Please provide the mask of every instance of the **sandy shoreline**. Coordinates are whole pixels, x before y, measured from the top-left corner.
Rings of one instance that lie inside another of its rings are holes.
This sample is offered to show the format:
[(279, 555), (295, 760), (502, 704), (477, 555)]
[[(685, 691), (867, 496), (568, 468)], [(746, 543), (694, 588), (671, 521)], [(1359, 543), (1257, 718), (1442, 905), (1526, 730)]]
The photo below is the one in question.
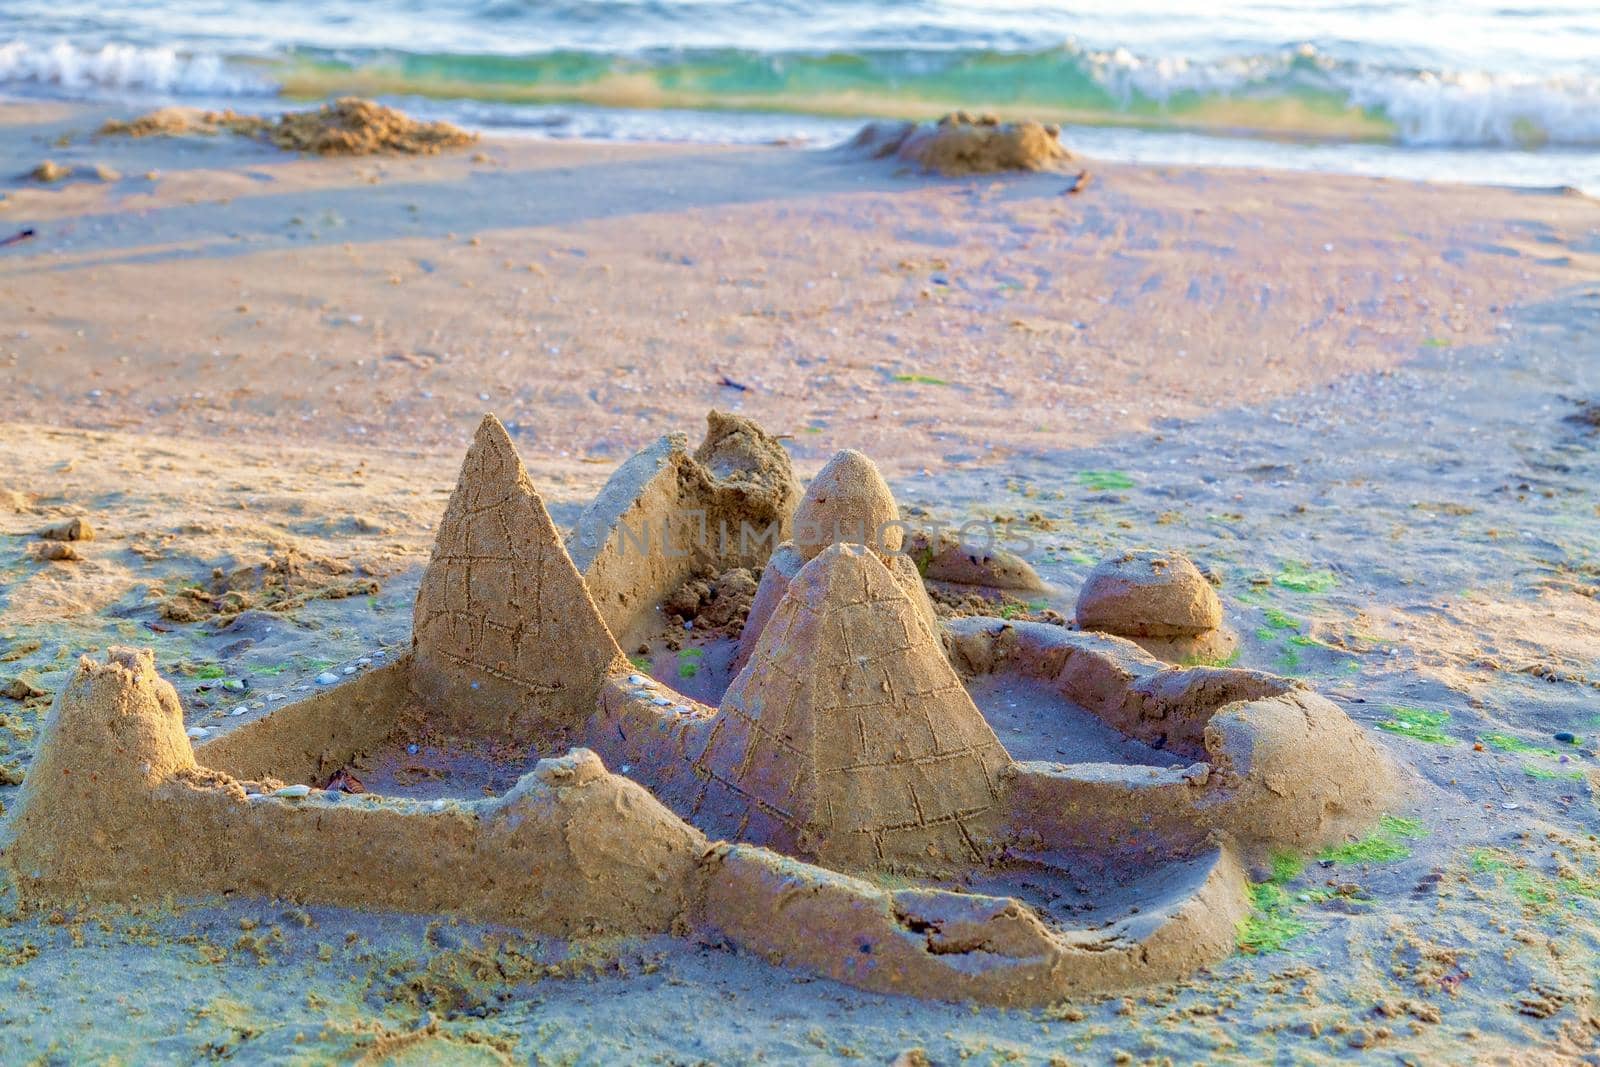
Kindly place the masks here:
[[(1033, 561), (1064, 611), (1095, 559), (1143, 545), (1184, 550), (1214, 574), (1242, 665), (1306, 679), (1388, 748), (1412, 784), (1388, 853), (1312, 858), (1271, 918), (1285, 942), (1170, 985), (1036, 1012), (979, 1010), (862, 993), (710, 946), (660, 941), (568, 949), (481, 926), (265, 901), (28, 913), (0, 889), (1, 1064), (104, 1058), (312, 1063), (407, 1054), (417, 1062), (886, 1062), (915, 1047), (936, 1063), (1248, 1062), (1593, 1063), (1598, 1048), (1600, 761), (1600, 437), (1577, 414), (1600, 397), (1600, 205), (1577, 196), (1321, 176), (1100, 166), (1085, 193), (1065, 196), (1060, 175), (944, 182), (798, 150), (511, 142), (427, 160), (303, 161), (241, 142), (94, 141), (99, 112), (0, 104), (5, 158), (115, 167), (117, 182), (0, 183), (0, 237), (30, 225), (39, 233), (0, 260), (0, 685), (19, 677), (46, 695), (0, 702), (0, 775), (26, 775), (38, 720), (79, 654), (124, 641), (153, 647), (192, 724), (218, 725), (237, 699), (216, 678), (246, 678), (252, 694), (295, 693), (328, 664), (409, 642), (411, 600), (466, 439), (485, 408), (503, 416), (557, 523), (567, 525), (624, 456), (671, 429), (698, 437), (708, 407), (738, 409), (782, 433), (805, 477), (839, 447), (860, 447), (886, 466), (901, 504), (939, 522), (1006, 519), (1029, 534)], [(163, 606), (185, 587), (288, 558), (341, 594), (273, 612), (269, 584), (237, 625), (174, 621)], [(38, 561), (34, 530), (81, 513), (99, 530), (74, 564)]]
[(576, 455), (617, 460), (654, 437), (660, 424), (694, 422), (712, 405), (743, 411), (793, 435), (798, 455), (819, 461), (839, 446), (864, 446), (894, 471), (951, 458), (1080, 443), (1233, 404), (1257, 402), (1407, 359), (1419, 347), (1485, 340), (1510, 304), (1593, 275), (1592, 205), (1581, 197), (1316, 175), (1096, 165), (1086, 193), (1065, 196), (1059, 175), (944, 182), (808, 150), (486, 141), (479, 150), (426, 159), (304, 160), (238, 140), (94, 138), (98, 114), (9, 105), (0, 115), (7, 158), (114, 168), (117, 182), (10, 183), (0, 220), (39, 235), (3, 252), (0, 355), (10, 366), (0, 417), (34, 421), (42, 411), (77, 426), (267, 441), (368, 443), (430, 449), (460, 445), (485, 407), (502, 413), (531, 462)]

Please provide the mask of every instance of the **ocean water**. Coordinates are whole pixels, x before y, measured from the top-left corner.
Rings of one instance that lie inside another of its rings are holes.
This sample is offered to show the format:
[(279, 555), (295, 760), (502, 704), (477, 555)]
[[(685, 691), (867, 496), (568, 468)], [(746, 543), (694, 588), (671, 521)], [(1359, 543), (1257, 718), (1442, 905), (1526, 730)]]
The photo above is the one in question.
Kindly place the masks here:
[(545, 136), (727, 141), (838, 140), (868, 117), (931, 117), (956, 107), (1061, 121), (1069, 144), (1101, 157), (1306, 167), (1443, 179), (1600, 188), (1600, 0), (1397, 0), (1244, 0), (1209, 14), (1187, 0), (1061, 2), (1010, 0), (355, 0), (155, 0), (140, 4), (69, 0), (0, 0), (0, 93), (125, 101), (131, 107), (183, 100), (261, 110), (349, 93), (375, 96), (473, 125)]

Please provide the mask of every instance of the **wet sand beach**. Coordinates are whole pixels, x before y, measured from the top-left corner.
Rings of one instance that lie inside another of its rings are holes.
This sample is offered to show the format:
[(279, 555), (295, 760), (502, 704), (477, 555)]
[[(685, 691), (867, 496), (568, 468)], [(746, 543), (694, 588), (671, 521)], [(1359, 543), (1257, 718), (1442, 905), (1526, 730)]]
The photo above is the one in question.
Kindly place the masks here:
[[(193, 726), (225, 730), (231, 708), (302, 695), (319, 674), (409, 644), (412, 599), (464, 445), (485, 409), (501, 415), (558, 524), (571, 524), (618, 462), (667, 431), (698, 435), (708, 408), (740, 411), (782, 435), (804, 477), (845, 446), (877, 459), (902, 505), (929, 519), (1007, 524), (1065, 612), (1095, 561), (1137, 546), (1180, 549), (1210, 574), (1241, 643), (1236, 664), (1301, 677), (1331, 698), (1404, 766), (1410, 795), (1368, 838), (1264, 871), (1238, 955), (1178, 983), (1034, 1011), (981, 1010), (864, 993), (713, 946), (670, 940), (564, 945), (464, 922), (252, 899), (28, 910), (7, 889), (0, 917), (0, 1063), (234, 1059), (251, 1062), (869, 1062), (922, 1048), (930, 1062), (1591, 1062), (1597, 1054), (1600, 872), (1600, 429), (1600, 206), (1570, 193), (1300, 174), (1078, 163), (1094, 180), (1074, 194), (1070, 173), (938, 179), (811, 149), (559, 143), (498, 139), (434, 158), (305, 159), (239, 138), (96, 138), (100, 109), (0, 104), (0, 238), (31, 228), (0, 260), (0, 686), (20, 682), (0, 704), (0, 804), (13, 808), (42, 715), (79, 656), (125, 642), (153, 647)], [(38, 529), (79, 515), (94, 526), (72, 561), (42, 560)], [(46, 158), (74, 171), (48, 185), (23, 176)], [(329, 878), (361, 856), (329, 856)]]

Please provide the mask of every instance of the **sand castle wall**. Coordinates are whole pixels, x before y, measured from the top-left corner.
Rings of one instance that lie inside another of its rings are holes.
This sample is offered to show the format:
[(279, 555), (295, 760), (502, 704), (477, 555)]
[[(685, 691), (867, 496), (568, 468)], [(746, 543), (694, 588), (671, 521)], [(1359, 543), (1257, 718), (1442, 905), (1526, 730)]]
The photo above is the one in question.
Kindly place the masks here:
[(972, 618), (951, 621), (944, 634), (952, 663), (967, 676), (1008, 670), (1053, 684), (1064, 699), (1091, 712), (1123, 734), (1195, 762), (1166, 772), (1092, 764), (1020, 764), (1010, 779), (1021, 812), (1034, 812), (1025, 825), (1068, 842), (1095, 838), (1093, 820), (1073, 817), (1104, 810), (1109, 823), (1127, 823), (1161, 835), (1180, 834), (1183, 818), (1202, 829), (1226, 831), (1250, 853), (1283, 846), (1308, 850), (1340, 841), (1351, 829), (1374, 822), (1400, 790), (1394, 765), (1343, 712), (1302, 683), (1254, 671), (1219, 668), (1175, 668), (1159, 662), (1128, 640), (1041, 624)]
[(1033, 911), (1008, 898), (925, 889), (891, 890), (749, 846), (717, 845), (706, 864), (707, 911), (720, 931), (774, 964), (801, 967), (869, 990), (941, 999), (967, 999), (1008, 1006), (1041, 1006), (1075, 994), (1113, 990), (1178, 977), (1232, 952), (1237, 926), (1249, 911), (1247, 881), (1239, 863), (1226, 847), (1213, 848), (1185, 871), (1188, 884), (1173, 887), (1166, 899), (1098, 930), (1058, 932), (1045, 925)]
[(411, 703), (412, 658), (408, 653), (385, 665), (356, 675), (338, 686), (285, 706), (195, 747), (195, 757), (200, 764), (242, 779), (276, 779), (287, 782), (322, 782), (361, 755), (373, 750), (391, 735), (401, 723)]
[(708, 433), (692, 455), (684, 434), (669, 434), (623, 463), (581, 515), (567, 546), (606, 625), (620, 640), (630, 644), (641, 626), (649, 624), (655, 606), (692, 577), (710, 577), (737, 566), (760, 570), (775, 547), (789, 537), (791, 518), (800, 497), (799, 486), (781, 443), (748, 419), (715, 411), (708, 414)]
[[(322, 792), (290, 797), (197, 764), (183, 727), (176, 691), (156, 674), (150, 652), (115, 648), (104, 665), (85, 659), (46, 717), (40, 757), (31, 774), (4, 853), (26, 895), (75, 897), (84, 892), (119, 900), (170, 893), (243, 892), (366, 907), (455, 912), (560, 935), (659, 932), (681, 924), (698, 908), (704, 838), (630, 780), (608, 773), (595, 754), (582, 749), (538, 764), (502, 797), (470, 802), (423, 802)], [(339, 856), (359, 856), (360, 863), (329, 863)]]

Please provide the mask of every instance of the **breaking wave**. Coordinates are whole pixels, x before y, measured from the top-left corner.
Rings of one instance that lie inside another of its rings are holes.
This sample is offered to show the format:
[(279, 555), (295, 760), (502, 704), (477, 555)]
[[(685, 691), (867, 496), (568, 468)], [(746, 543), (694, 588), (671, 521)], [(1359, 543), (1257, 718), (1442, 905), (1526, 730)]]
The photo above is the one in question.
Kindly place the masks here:
[(1204, 60), (1138, 55), (1126, 49), (1094, 50), (1071, 45), (1041, 50), (894, 48), (841, 51), (764, 51), (745, 49), (647, 49), (626, 54), (573, 50), (516, 55), (285, 47), (264, 55), (225, 55), (170, 46), (36, 44), (16, 40), (0, 45), (0, 90), (100, 98), (149, 94), (203, 98), (282, 95), (302, 100), (353, 93), (510, 105), (563, 103), (621, 107), (859, 116), (927, 117), (952, 108), (985, 109), (1082, 125), (1188, 130), (1307, 141), (1358, 141), (1422, 147), (1589, 148), (1600, 146), (1600, 78), (1582, 74), (1548, 76), (1404, 69), (1331, 58), (1305, 44), (1273, 52)]

